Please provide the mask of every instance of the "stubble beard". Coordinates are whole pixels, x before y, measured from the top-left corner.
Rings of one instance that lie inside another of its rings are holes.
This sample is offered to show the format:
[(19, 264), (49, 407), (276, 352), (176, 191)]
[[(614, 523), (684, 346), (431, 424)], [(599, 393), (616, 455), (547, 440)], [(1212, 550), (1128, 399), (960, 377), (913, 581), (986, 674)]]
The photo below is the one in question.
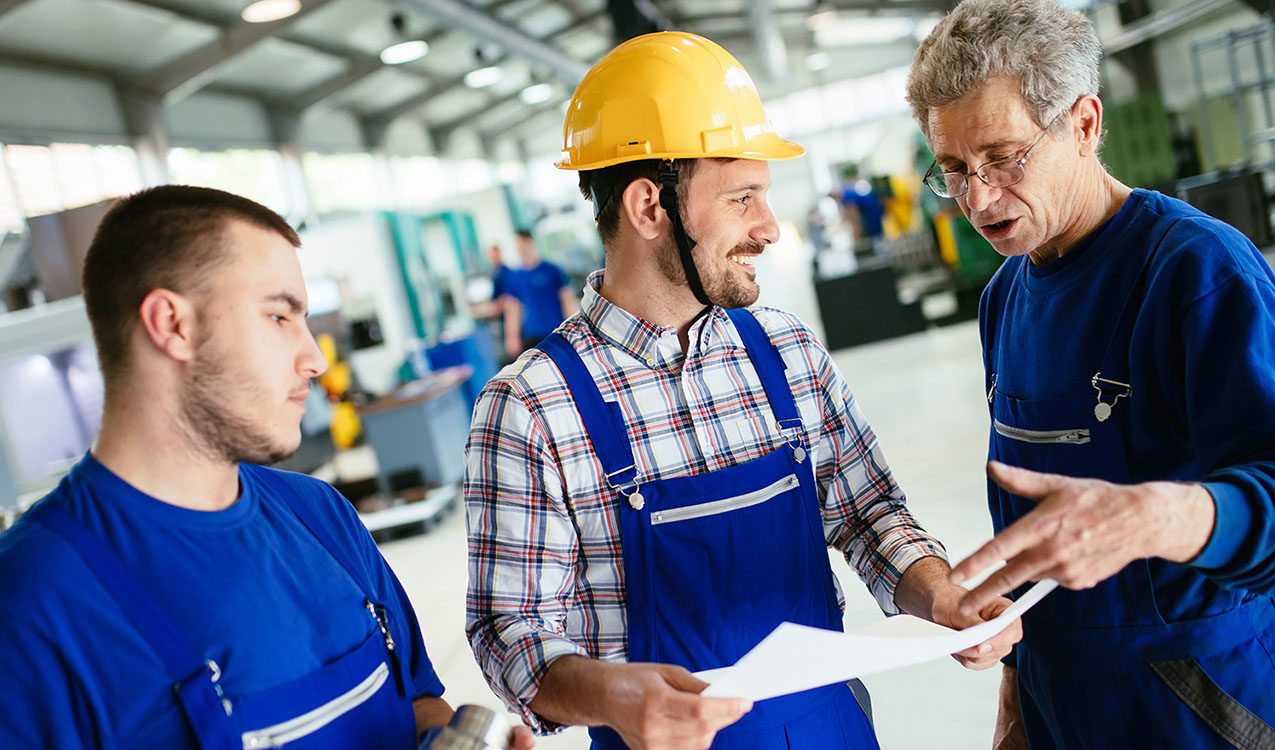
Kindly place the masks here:
[[(740, 283), (732, 279), (727, 264), (733, 263), (729, 258), (738, 254), (754, 255), (761, 252), (765, 246), (754, 242), (744, 242), (735, 246), (721, 263), (705, 263), (711, 260), (699, 245), (691, 251), (706, 295), (712, 304), (725, 308), (743, 308), (755, 303), (761, 290), (755, 283)], [(689, 285), (676, 243), (671, 234), (665, 236), (656, 255), (658, 269), (667, 280), (678, 285)]]
[(236, 413), (230, 405), (235, 396), (242, 396), (248, 389), (230, 374), (219, 353), (208, 341), (203, 341), (197, 350), (192, 366), (192, 375), (182, 388), (179, 417), (195, 448), (213, 459), (229, 463), (272, 464), (291, 456), (300, 445), (283, 445), (247, 415)]

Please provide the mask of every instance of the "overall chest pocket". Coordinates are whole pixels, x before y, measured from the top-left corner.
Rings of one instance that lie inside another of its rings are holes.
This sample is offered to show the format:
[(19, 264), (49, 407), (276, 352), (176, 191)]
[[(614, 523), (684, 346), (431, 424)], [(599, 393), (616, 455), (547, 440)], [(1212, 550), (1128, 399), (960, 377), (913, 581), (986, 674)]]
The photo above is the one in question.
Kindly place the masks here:
[(790, 474), (765, 487), (746, 493), (716, 500), (653, 512), (650, 523), (654, 526), (715, 516), (759, 505), (798, 488), (800, 479), (794, 474)]
[(345, 692), (307, 712), (275, 724), (243, 733), (242, 737), (244, 750), (255, 750), (259, 748), (279, 748), (315, 734), (340, 718), (358, 709), (374, 697), (389, 679), (390, 671), (386, 663), (380, 663), (360, 682)]

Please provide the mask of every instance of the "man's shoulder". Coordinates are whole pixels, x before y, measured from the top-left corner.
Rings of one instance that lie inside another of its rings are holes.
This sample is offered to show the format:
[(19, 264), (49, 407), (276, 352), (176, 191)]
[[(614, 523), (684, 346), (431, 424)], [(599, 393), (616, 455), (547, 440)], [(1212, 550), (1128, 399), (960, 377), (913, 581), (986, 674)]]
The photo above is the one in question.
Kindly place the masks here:
[[(51, 616), (50, 608), (58, 602), (72, 598), (75, 593), (96, 587), (92, 572), (68, 540), (38, 521), (42, 509), (66, 504), (58, 495), (50, 495), (39, 503), (13, 526), (0, 535), (0, 602), (10, 614), (20, 613), (26, 619)], [(9, 615), (0, 615), (0, 619), (6, 619)]]
[(1174, 296), (1189, 302), (1187, 297), (1203, 295), (1240, 275), (1247, 275), (1268, 285), (1275, 281), (1270, 268), (1251, 241), (1234, 227), (1199, 210), (1183, 201), (1157, 193), (1149, 193), (1144, 204), (1154, 215), (1155, 228), (1148, 231), (1148, 235), (1161, 234), (1152, 262), (1151, 275), (1162, 283), (1171, 281)]
[(794, 314), (777, 308), (766, 306), (753, 306), (745, 309), (757, 319), (773, 343), (782, 348), (786, 345), (792, 346), (811, 347), (818, 350), (827, 351), (807, 324)]
[[(256, 465), (244, 464), (242, 468), (245, 476), (255, 483), (263, 501), (288, 502), (294, 499), (304, 504), (320, 518), (343, 528), (361, 528), (361, 523), (352, 504), (327, 482), (305, 474)], [(284, 492), (294, 493), (295, 499), (283, 496)]]

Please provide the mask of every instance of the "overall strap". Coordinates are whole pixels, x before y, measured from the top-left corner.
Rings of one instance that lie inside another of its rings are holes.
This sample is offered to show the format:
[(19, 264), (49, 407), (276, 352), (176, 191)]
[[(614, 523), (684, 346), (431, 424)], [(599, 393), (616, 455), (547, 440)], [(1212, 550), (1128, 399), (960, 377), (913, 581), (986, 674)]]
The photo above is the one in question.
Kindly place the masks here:
[(345, 547), (336, 543), (307, 502), (303, 500), (295, 488), (272, 471), (262, 468), (258, 473), (275, 487), (279, 496), (317, 540), (341, 566), (366, 596), (372, 596), (374, 591), (360, 567), (354, 565)]
[(144, 589), (115, 553), (82, 522), (60, 508), (46, 507), (39, 510), (33, 520), (65, 539), (88, 566), (164, 664), (176, 696), (193, 728), (203, 750), (241, 750), (242, 741), (228, 718), (231, 709), (216, 682), (221, 674), (215, 663), (204, 659), (150, 593)]
[(786, 367), (777, 348), (764, 329), (748, 309), (740, 308), (724, 310), (741, 335), (750, 360), (758, 375), (779, 428), (785, 430), (801, 426), (801, 419), (788, 382), (784, 374)]
[(609, 482), (614, 488), (633, 483), (636, 478), (635, 459), (618, 405), (609, 403), (604, 400), (592, 376), (577, 352), (561, 334), (553, 333), (536, 346), (551, 358), (560, 371), (577, 407), (578, 412)]
[(1146, 244), (1147, 251), (1139, 270), (1128, 290), (1117, 321), (1104, 352), (1100, 373), (1105, 377), (1109, 375), (1115, 380), (1128, 382), (1128, 351), (1117, 355), (1118, 350), (1127, 348), (1136, 318), (1136, 312), (1145, 296), (1148, 273), (1163, 238), (1177, 221), (1159, 221), (1154, 231)]

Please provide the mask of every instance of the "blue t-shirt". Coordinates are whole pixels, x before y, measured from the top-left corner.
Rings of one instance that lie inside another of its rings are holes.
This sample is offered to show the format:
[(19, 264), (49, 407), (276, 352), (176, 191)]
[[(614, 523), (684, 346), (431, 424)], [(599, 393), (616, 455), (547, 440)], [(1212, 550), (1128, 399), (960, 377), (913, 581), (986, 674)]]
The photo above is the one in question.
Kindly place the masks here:
[(492, 277), (492, 300), (498, 299), (502, 296), (512, 293), (511, 286), (511, 278), (515, 272), (511, 269), (503, 265), (495, 267)]
[(884, 229), (884, 208), (878, 194), (869, 188), (864, 192), (859, 192), (858, 186), (852, 185), (842, 190), (842, 205), (854, 205), (859, 212), (864, 236), (873, 238), (882, 236)]
[(542, 261), (532, 269), (520, 269), (512, 273), (507, 288), (521, 303), (524, 311), (520, 334), (525, 338), (541, 338), (553, 332), (564, 320), (560, 290), (569, 286), (569, 279), (560, 267), (546, 261)]
[[(1250, 242), (1235, 229), (1178, 200), (1153, 192), (1135, 189), (1116, 215), (1057, 261), (1037, 267), (1022, 255), (1006, 260), (981, 298), (980, 322), (990, 387), (994, 362), (1007, 363), (995, 373), (997, 392), (1028, 400), (1054, 398), (1085, 387), (1101, 365), (1126, 299), (1120, 283), (1154, 251), (1147, 273), (1145, 295), (1136, 309), (1126, 363), (1135, 394), (1120, 406), (1129, 409), (1125, 439), (1131, 481), (1172, 480), (1203, 482), (1216, 501), (1217, 519), (1213, 536), (1191, 567), (1180, 570), (1179, 599), (1171, 591), (1157, 592), (1157, 603), (1166, 620), (1184, 619), (1208, 608), (1208, 599), (1231, 597), (1217, 587), (1264, 593), (1275, 591), (1275, 274)], [(1168, 227), (1156, 248), (1149, 245), (1151, 237)], [(994, 518), (999, 529), (1017, 519)], [(1005, 342), (1003, 351), (990, 350), (994, 341)]]
[[(201, 512), (173, 506), (141, 493), (87, 455), (53, 491), (0, 539), (0, 748), (79, 748), (84, 747), (195, 748), (195, 739), (173, 695), (172, 681), (158, 655), (63, 537), (32, 521), (46, 504), (62, 508), (102, 538), (194, 646), (221, 665), (221, 684), (228, 694), (248, 694), (288, 683), (346, 654), (365, 641), (377, 627), (363, 603), (369, 595), (385, 607), (412, 698), (442, 695), (443, 688), (428, 658), (410, 601), (349, 503), (327, 484), (306, 476), (241, 464), (239, 500), (223, 511)], [(297, 491), (374, 592), (364, 592), (278, 495), (278, 484), (269, 473)]]

